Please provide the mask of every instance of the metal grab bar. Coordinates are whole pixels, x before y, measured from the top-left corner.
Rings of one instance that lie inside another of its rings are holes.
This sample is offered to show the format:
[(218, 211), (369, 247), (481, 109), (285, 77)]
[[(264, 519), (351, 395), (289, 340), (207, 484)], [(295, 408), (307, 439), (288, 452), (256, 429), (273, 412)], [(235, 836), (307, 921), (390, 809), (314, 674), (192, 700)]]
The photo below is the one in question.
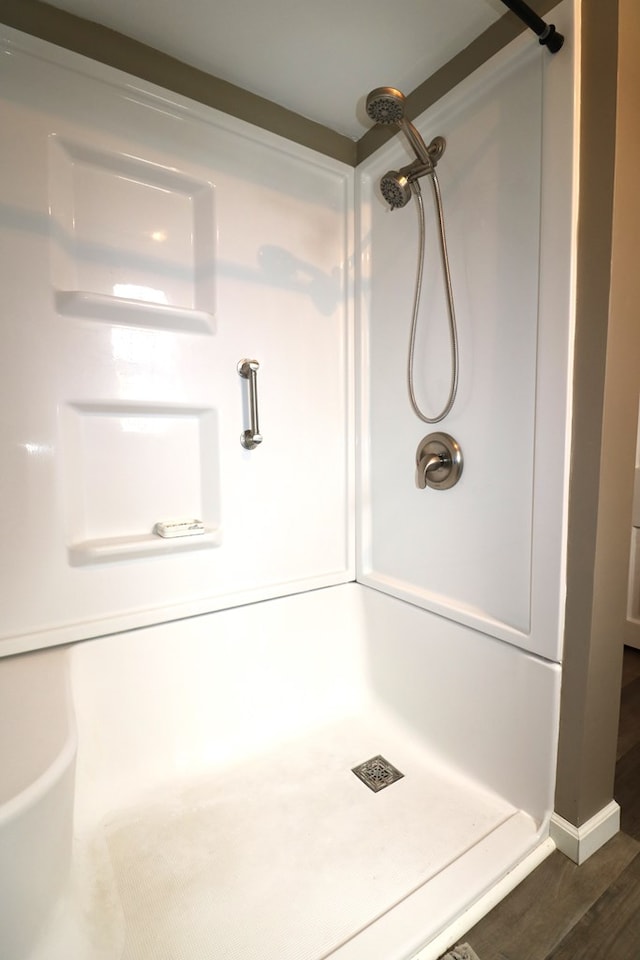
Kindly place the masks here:
[(237, 368), (239, 375), (244, 379), (249, 380), (249, 398), (250, 428), (246, 430), (241, 434), (240, 441), (243, 447), (249, 450), (253, 449), (261, 443), (263, 439), (259, 431), (258, 408), (257, 381), (257, 372), (259, 368), (259, 362), (255, 360), (243, 359), (238, 363)]

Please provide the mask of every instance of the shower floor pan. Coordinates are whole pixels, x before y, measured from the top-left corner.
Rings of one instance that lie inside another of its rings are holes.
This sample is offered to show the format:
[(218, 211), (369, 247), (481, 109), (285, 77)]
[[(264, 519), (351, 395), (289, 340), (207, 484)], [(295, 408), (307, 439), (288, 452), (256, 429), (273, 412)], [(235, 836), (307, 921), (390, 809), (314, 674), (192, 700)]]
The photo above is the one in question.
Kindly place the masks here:
[[(535, 821), (497, 796), (443, 764), (408, 729), (383, 710), (373, 709), (343, 718), (205, 778), (168, 785), (140, 803), (114, 813), (88, 836), (77, 840), (72, 895), (32, 960), (238, 960), (391, 960), (410, 957), (532, 849), (539, 840)], [(351, 769), (380, 753), (405, 776), (376, 793), (371, 791)]]

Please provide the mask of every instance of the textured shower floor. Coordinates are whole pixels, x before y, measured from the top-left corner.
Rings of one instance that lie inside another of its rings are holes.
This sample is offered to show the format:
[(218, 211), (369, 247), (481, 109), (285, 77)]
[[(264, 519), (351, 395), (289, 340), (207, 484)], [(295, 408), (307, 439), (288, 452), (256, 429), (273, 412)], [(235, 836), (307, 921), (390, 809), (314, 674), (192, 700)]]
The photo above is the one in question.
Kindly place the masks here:
[[(74, 957), (149, 960), (321, 960), (517, 813), (512, 806), (438, 763), (404, 728), (395, 727), (387, 716), (348, 717), (235, 767), (223, 768), (208, 778), (164, 788), (143, 804), (116, 813), (79, 850), (76, 874), (82, 913), (87, 920), (82, 944), (73, 945)], [(379, 753), (401, 770), (405, 777), (377, 793), (370, 791), (350, 769)], [(70, 945), (61, 934), (46, 952), (47, 958), (69, 957)]]

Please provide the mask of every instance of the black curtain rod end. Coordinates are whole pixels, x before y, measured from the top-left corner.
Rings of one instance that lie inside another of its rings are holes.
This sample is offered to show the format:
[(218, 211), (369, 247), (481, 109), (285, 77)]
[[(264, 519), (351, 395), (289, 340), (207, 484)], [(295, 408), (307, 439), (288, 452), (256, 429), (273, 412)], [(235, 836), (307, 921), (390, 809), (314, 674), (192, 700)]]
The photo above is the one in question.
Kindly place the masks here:
[(555, 53), (559, 51), (563, 45), (564, 41), (564, 36), (556, 31), (555, 25), (551, 24), (547, 24), (543, 33), (539, 38), (539, 43), (542, 45), (547, 47), (551, 53)]

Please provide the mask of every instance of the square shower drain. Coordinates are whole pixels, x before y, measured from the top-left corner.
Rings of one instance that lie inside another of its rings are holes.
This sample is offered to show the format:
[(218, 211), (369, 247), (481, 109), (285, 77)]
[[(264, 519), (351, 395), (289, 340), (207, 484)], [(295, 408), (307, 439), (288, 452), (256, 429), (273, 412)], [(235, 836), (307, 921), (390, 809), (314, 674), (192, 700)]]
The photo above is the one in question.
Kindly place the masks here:
[(404, 777), (404, 775), (381, 755), (377, 755), (369, 760), (353, 768), (352, 771), (361, 781), (373, 791), (377, 792)]

